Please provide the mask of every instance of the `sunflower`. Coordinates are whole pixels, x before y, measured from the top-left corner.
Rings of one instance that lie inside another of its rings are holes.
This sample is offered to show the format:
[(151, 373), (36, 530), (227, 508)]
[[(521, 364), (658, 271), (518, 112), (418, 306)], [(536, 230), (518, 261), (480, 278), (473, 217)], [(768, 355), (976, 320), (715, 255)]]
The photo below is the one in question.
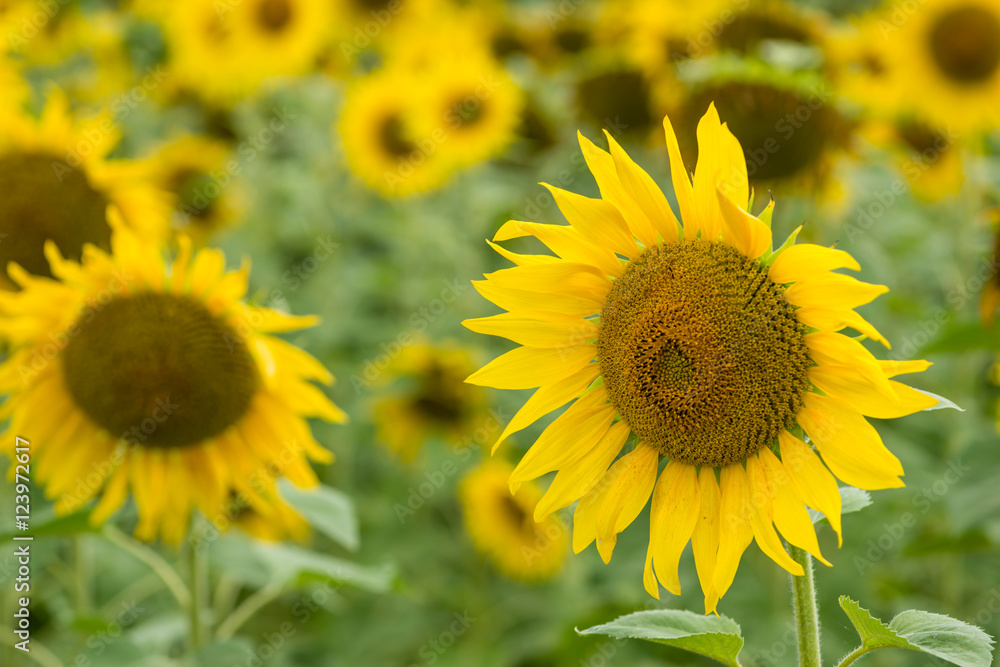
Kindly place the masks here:
[(256, 91), (263, 82), (271, 77), (306, 74), (316, 63), (325, 44), (330, 15), (326, 0), (247, 0), (238, 3), (222, 4), (193, 0), (178, 0), (162, 17), (170, 61), (167, 68), (175, 74), (177, 86), (193, 91), (212, 104), (226, 106)]
[(1, 411), (11, 431), (31, 438), (35, 453), (33, 473), (60, 513), (71, 511), (100, 495), (90, 521), (100, 525), (123, 503), (131, 490), (138, 509), (137, 538), (179, 543), (194, 509), (212, 517), (233, 491), (246, 495), (257, 512), (276, 507), (275, 477), (283, 475), (298, 486), (314, 486), (318, 482), (305, 457), (328, 463), (333, 455), (313, 440), (306, 416), (342, 423), (346, 416), (309, 380), (330, 383), (333, 378), (318, 361), (293, 345), (267, 334), (316, 325), (316, 317), (295, 317), (240, 302), (247, 288), (248, 266), (227, 273), (222, 252), (207, 248), (193, 255), (188, 240), (182, 236), (177, 259), (166, 263), (158, 247), (144, 242), (113, 216), (112, 254), (87, 244), (80, 263), (63, 258), (52, 241), (44, 248), (55, 278), (35, 277), (13, 262), (7, 270), (22, 291), (0, 294), (0, 336), (10, 347), (10, 357), (0, 368), (0, 391), (10, 394)]
[(0, 111), (0, 190), (6, 194), (0, 201), (0, 231), (7, 237), (0, 246), (0, 278), (6, 280), (7, 262), (15, 261), (31, 273), (47, 276), (49, 268), (43, 253), (44, 242), (51, 239), (64, 255), (79, 260), (84, 245), (89, 242), (107, 250), (111, 232), (106, 212), (110, 204), (117, 207), (128, 225), (146, 239), (161, 239), (166, 232), (171, 208), (170, 196), (145, 180), (142, 166), (139, 162), (105, 159), (120, 137), (107, 112), (86, 120), (78, 120), (69, 112), (67, 96), (55, 91), (49, 99), (39, 119), (19, 109)]
[(496, 460), (485, 462), (468, 474), (460, 483), (459, 498), (463, 508), (466, 528), (477, 550), (486, 555), (505, 576), (529, 582), (548, 578), (558, 572), (564, 561), (569, 539), (564, 524), (556, 517), (550, 516), (537, 521), (532, 516), (532, 509), (541, 497), (541, 491), (533, 484), (523, 484), (514, 496), (509, 492), (507, 482), (513, 469), (510, 464)]
[(964, 182), (964, 172), (962, 150), (955, 137), (947, 129), (937, 129), (910, 116), (891, 121), (871, 120), (860, 132), (878, 145), (889, 150), (894, 154), (896, 166), (907, 180), (913, 193), (917, 198), (927, 201), (936, 201), (959, 192)]
[(904, 74), (900, 78), (900, 94), (920, 120), (934, 127), (949, 128), (959, 133), (993, 129), (1000, 121), (1000, 108), (996, 102), (1000, 97), (1000, 0), (929, 0), (904, 21), (888, 11), (878, 19), (881, 37), (882, 58), (890, 69)]
[(265, 541), (276, 542), (288, 539), (305, 540), (310, 534), (310, 524), (276, 493), (261, 499), (252, 498), (237, 492), (231, 492), (224, 505), (218, 508), (219, 512), (215, 525), (227, 528), (231, 525), (252, 536)]
[(0, 117), (6, 112), (16, 111), (21, 108), (28, 96), (28, 87), (14, 62), (4, 55), (0, 54)]
[(355, 81), (348, 90), (339, 123), (339, 129), (348, 165), (359, 178), (386, 197), (401, 197), (438, 188), (448, 180), (456, 166), (441, 148), (442, 129), (435, 136), (419, 135), (415, 131), (413, 118), (423, 82), (406, 72), (386, 68)]
[(414, 126), (417, 137), (431, 137), (438, 145), (443, 158), (459, 166), (471, 165), (499, 154), (514, 140), (520, 121), (523, 102), (521, 91), (498, 65), (490, 59), (475, 59), (466, 57), (460, 60), (439, 64), (426, 74), (415, 78), (423, 81), (424, 93), (419, 99), (414, 116)]
[[(884, 344), (886, 339), (854, 310), (887, 290), (833, 271), (860, 267), (845, 251), (794, 242), (797, 232), (774, 252), (770, 227), (771, 205), (758, 219), (746, 212), (750, 198), (744, 151), (711, 104), (698, 125), (699, 157), (691, 183), (671, 123), (664, 121), (679, 220), (654, 182), (609, 135), (610, 155), (579, 136), (584, 156), (599, 185), (602, 198), (592, 199), (549, 187), (570, 226), (511, 221), (499, 229), (495, 241), (534, 235), (558, 255), (520, 255), (494, 246), (517, 266), (489, 274), (474, 284), (484, 297), (510, 312), (464, 322), (473, 331), (506, 337), (520, 344), (468, 378), (470, 383), (508, 389), (539, 388), (508, 424), (497, 443), (571, 400), (573, 405), (547, 427), (510, 475), (510, 490), (549, 472), (559, 471), (533, 513), (537, 520), (575, 502), (573, 546), (577, 553), (594, 541), (604, 561), (610, 561), (617, 535), (635, 519), (652, 495), (650, 538), (644, 575), (646, 591), (658, 598), (658, 582), (679, 595), (678, 562), (686, 543), (691, 540), (707, 610), (712, 612), (733, 581), (742, 554), (753, 538), (765, 553), (793, 574), (802, 575), (802, 567), (785, 552), (774, 526), (791, 543), (822, 559), (806, 505), (824, 513), (840, 536), (840, 498), (835, 477), (864, 489), (900, 487), (903, 468), (864, 417), (895, 418), (937, 405), (936, 399), (889, 378), (927, 368), (923, 361), (880, 362), (859, 341), (838, 331), (848, 327)], [(616, 461), (631, 433), (638, 443)], [(660, 459), (668, 460), (657, 481)]]
[(412, 460), (424, 442), (432, 435), (438, 435), (455, 442), (477, 427), (487, 416), (483, 392), (480, 388), (467, 385), (464, 380), (475, 368), (468, 351), (455, 347), (436, 347), (424, 344), (406, 346), (383, 377), (390, 382), (398, 380), (406, 385), (403, 393), (394, 394), (381, 400), (375, 407), (377, 437), (406, 460)]
[(174, 195), (177, 201), (177, 208), (173, 221), (174, 227), (191, 237), (197, 245), (202, 244), (213, 235), (234, 223), (242, 213), (244, 207), (240, 193), (225, 165), (232, 155), (231, 149), (226, 143), (206, 137), (186, 135), (164, 145), (150, 161), (154, 181), (158, 186)]

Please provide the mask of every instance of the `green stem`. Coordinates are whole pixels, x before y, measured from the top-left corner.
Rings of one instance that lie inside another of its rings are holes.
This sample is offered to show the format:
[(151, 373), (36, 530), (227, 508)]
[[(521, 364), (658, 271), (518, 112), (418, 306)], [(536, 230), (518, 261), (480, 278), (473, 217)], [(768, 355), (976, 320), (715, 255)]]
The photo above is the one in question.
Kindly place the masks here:
[[(191, 597), (189, 608), (190, 634), (190, 650), (193, 655), (203, 644), (204, 636), (204, 621), (202, 617), (202, 610), (204, 609), (206, 584), (206, 565), (203, 552), (198, 546), (196, 540), (190, 539), (188, 546), (188, 561)], [(192, 526), (192, 539), (197, 528)]]
[(182, 607), (187, 608), (191, 602), (191, 595), (184, 583), (173, 568), (158, 554), (148, 547), (125, 534), (110, 524), (105, 524), (101, 531), (101, 535), (107, 540), (135, 557), (147, 565), (152, 571), (158, 575)]
[[(27, 658), (33, 659), (37, 663), (43, 667), (63, 667), (62, 661), (54, 654), (36, 639), (32, 638), (30, 641), (30, 650), (26, 654)], [(18, 649), (13, 648), (17, 642), (13, 636), (8, 636), (9, 633), (4, 632), (0, 634), (0, 643), (18, 655), (24, 655), (24, 653)]]
[(789, 544), (789, 551), (792, 558), (801, 565), (804, 571), (804, 576), (791, 575), (793, 608), (795, 620), (799, 661), (799, 667), (820, 667), (821, 663), (818, 609), (816, 601), (812, 558), (807, 552)]
[(839, 663), (837, 667), (846, 667), (854, 662), (859, 658), (870, 651), (871, 649), (863, 646), (857, 648), (849, 654)]
[(84, 535), (77, 535), (72, 539), (74, 564), (73, 575), (74, 598), (78, 614), (85, 614), (90, 612), (92, 604), (90, 593), (90, 586), (91, 576), (88, 549)]
[(273, 582), (258, 590), (241, 603), (218, 627), (216, 634), (217, 640), (222, 641), (230, 639), (240, 627), (256, 613), (270, 602), (282, 595), (285, 587), (279, 582)]

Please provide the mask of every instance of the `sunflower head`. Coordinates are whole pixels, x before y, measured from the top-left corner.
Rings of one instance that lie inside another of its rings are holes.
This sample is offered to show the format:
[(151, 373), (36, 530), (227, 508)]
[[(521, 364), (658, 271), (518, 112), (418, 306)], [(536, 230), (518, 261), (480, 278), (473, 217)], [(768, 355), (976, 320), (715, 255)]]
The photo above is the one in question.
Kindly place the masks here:
[(214, 517), (232, 493), (242, 494), (257, 513), (283, 512), (274, 481), (283, 475), (301, 487), (318, 483), (306, 458), (328, 463), (333, 456), (313, 439), (306, 417), (342, 422), (345, 416), (311, 381), (330, 383), (333, 379), (319, 361), (270, 333), (296, 330), (316, 323), (315, 318), (294, 318), (270, 309), (244, 305), (248, 268), (226, 272), (224, 255), (208, 248), (193, 255), (187, 237), (181, 237), (179, 255), (166, 263), (160, 250), (132, 233), (117, 217), (112, 217), (111, 254), (88, 243), (79, 262), (64, 258), (51, 240), (44, 247), (54, 278), (35, 277), (13, 262), (8, 271), (22, 290), (0, 295), (0, 336), (10, 347), (10, 355), (0, 368), (0, 385), (9, 396), (1, 411), (14, 431), (31, 433), (36, 441), (36, 477), (60, 512), (72, 511), (99, 496), (91, 520), (101, 524), (132, 492), (139, 512), (138, 538), (178, 543), (194, 509)]
[(558, 407), (572, 404), (544, 430), (510, 475), (510, 490), (549, 472), (557, 473), (535, 508), (536, 521), (575, 502), (573, 545), (576, 552), (594, 542), (607, 563), (618, 537), (652, 497), (650, 539), (644, 576), (645, 589), (658, 598), (660, 585), (679, 595), (678, 561), (690, 540), (708, 612), (731, 586), (742, 554), (751, 541), (792, 574), (802, 574), (801, 566), (789, 557), (777, 534), (823, 561), (806, 505), (823, 513), (840, 535), (840, 499), (836, 477), (866, 490), (901, 486), (903, 469), (864, 417), (895, 418), (937, 405), (937, 399), (889, 378), (927, 368), (926, 361), (879, 362), (859, 339), (839, 332), (851, 328), (864, 338), (886, 343), (880, 333), (854, 310), (887, 291), (837, 271), (861, 268), (844, 250), (794, 242), (797, 231), (775, 250), (770, 225), (773, 202), (757, 217), (751, 214), (748, 169), (743, 147), (711, 103), (695, 129), (700, 151), (692, 177), (686, 166), (671, 122), (664, 120), (677, 214), (649, 175), (608, 135), (609, 153), (580, 136), (584, 156), (602, 194), (596, 200), (549, 187), (569, 226), (510, 221), (497, 232), (496, 241), (534, 235), (555, 255), (521, 255), (493, 246), (516, 266), (491, 273), (475, 284), (480, 293), (509, 312), (464, 322), (473, 331), (506, 337), (522, 345), (469, 376), (467, 382), (507, 389), (538, 388), (501, 434), (500, 441)]

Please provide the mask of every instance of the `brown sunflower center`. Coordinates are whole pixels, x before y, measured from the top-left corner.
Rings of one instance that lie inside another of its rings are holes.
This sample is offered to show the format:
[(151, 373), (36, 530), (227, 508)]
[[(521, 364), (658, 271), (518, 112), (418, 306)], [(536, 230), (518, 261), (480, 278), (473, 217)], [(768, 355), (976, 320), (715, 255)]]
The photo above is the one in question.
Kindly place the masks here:
[(932, 163), (937, 161), (950, 146), (948, 139), (941, 133), (922, 123), (915, 121), (904, 121), (897, 124), (896, 130), (899, 137), (915, 153)]
[(456, 125), (462, 129), (474, 126), (484, 117), (484, 112), (483, 107), (484, 101), (472, 94), (458, 99), (450, 106), (451, 117)]
[(174, 173), (169, 180), (169, 190), (176, 194), (180, 210), (191, 216), (195, 222), (205, 222), (209, 220), (214, 212), (220, 191), (212, 176), (198, 169), (184, 168)]
[(154, 447), (185, 447), (219, 434), (246, 414), (260, 382), (255, 363), (242, 338), (201, 303), (190, 297), (151, 292), (116, 299), (81, 323), (77, 334), (70, 338), (63, 357), (66, 386), (75, 402), (95, 424), (108, 430), (113, 437), (123, 437), (133, 443)]
[(403, 122), (399, 115), (392, 114), (385, 117), (377, 129), (379, 143), (387, 155), (399, 159), (410, 157), (417, 152), (417, 146), (407, 138)]
[(500, 506), (500, 511), (509, 525), (518, 527), (523, 530), (526, 528), (533, 531), (535, 527), (534, 521), (530, 518), (528, 513), (515, 498), (509, 495), (506, 488), (503, 488), (498, 491), (501, 495), (499, 504)]
[(732, 21), (725, 23), (718, 37), (718, 43), (723, 49), (735, 51), (744, 54), (752, 53), (758, 50), (762, 42), (769, 40), (778, 40), (806, 44), (812, 43), (812, 39), (808, 31), (788, 18), (751, 12), (744, 12), (737, 15)]
[(414, 400), (414, 404), (421, 414), (435, 422), (446, 425), (453, 425), (459, 423), (466, 415), (466, 402), (463, 398), (468, 390), (462, 378), (442, 365), (434, 364), (421, 379), (420, 387)]
[(931, 28), (929, 36), (931, 53), (936, 64), (947, 77), (960, 84), (977, 84), (991, 78), (1000, 66), (1000, 19), (992, 12), (978, 6), (964, 6), (953, 9), (940, 17)]
[(108, 202), (104, 195), (92, 186), (86, 174), (81, 170), (70, 167), (54, 156), (36, 153), (11, 153), (0, 156), (0, 270), (5, 276), (8, 262), (14, 261), (33, 274), (51, 276), (43, 251), (45, 240), (53, 240), (64, 256), (79, 260), (84, 243), (91, 243), (105, 249), (110, 247), (110, 228), (106, 220), (105, 212)]
[(258, 6), (257, 15), (257, 20), (260, 26), (266, 31), (273, 33), (279, 33), (285, 29), (291, 21), (293, 16), (293, 10), (289, 0), (265, 0)]
[(768, 278), (766, 270), (728, 245), (698, 240), (652, 246), (631, 263), (612, 288), (602, 311), (596, 346), (609, 398), (629, 426), (645, 442), (666, 456), (693, 465), (723, 466), (743, 460), (774, 441), (781, 430), (792, 425), (808, 388), (807, 369), (811, 364), (804, 338), (804, 329), (785, 298), (782, 289)]
[(743, 147), (750, 179), (754, 181), (789, 178), (800, 174), (817, 164), (827, 146), (834, 142), (841, 129), (841, 118), (821, 95), (812, 95), (770, 85), (739, 81), (729, 81), (706, 86), (688, 99), (684, 116), (684, 134), (694, 148), (697, 120), (711, 102), (715, 102), (721, 120), (726, 123)]
[(653, 122), (649, 85), (641, 72), (628, 70), (603, 73), (584, 79), (577, 84), (577, 101), (583, 115), (599, 126), (639, 132), (650, 127)]

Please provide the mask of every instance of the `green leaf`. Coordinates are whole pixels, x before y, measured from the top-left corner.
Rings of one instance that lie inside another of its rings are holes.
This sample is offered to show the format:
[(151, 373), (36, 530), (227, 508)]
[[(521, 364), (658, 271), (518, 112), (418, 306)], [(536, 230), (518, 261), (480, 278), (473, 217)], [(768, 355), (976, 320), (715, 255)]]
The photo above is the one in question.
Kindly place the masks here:
[(281, 495), (319, 532), (332, 539), (350, 551), (356, 551), (360, 545), (359, 528), (353, 503), (349, 496), (332, 488), (322, 485), (314, 489), (305, 490), (295, 486), (285, 478), (281, 478), (278, 483)]
[(937, 405), (925, 409), (924, 411), (930, 411), (944, 409), (953, 409), (962, 412), (966, 411), (953, 402), (946, 398), (928, 391), (913, 388), (917, 391), (938, 400)]
[(273, 544), (255, 543), (253, 549), (255, 554), (271, 571), (274, 579), (284, 582), (286, 586), (299, 587), (320, 581), (328, 582), (338, 586), (342, 585), (377, 593), (387, 592), (395, 582), (396, 572), (394, 567), (387, 564), (379, 566), (364, 566), (341, 559), (287, 544)]
[[(842, 506), (841, 511), (841, 515), (857, 512), (872, 504), (871, 497), (869, 493), (863, 490), (847, 486), (849, 487), (840, 487), (841, 502)], [(810, 508), (808, 510), (814, 524), (825, 519), (823, 514)]]
[(679, 648), (708, 657), (731, 667), (739, 667), (738, 655), (744, 643), (738, 624), (728, 617), (706, 616), (687, 611), (673, 610), (654, 610), (628, 614), (608, 623), (592, 627), (578, 632), (582, 635), (604, 635), (619, 638), (639, 638)]
[(99, 528), (92, 526), (89, 521), (90, 509), (81, 510), (67, 515), (59, 516), (50, 508), (35, 513), (29, 520), (29, 529), (25, 531), (17, 531), (0, 534), (0, 540), (6, 541), (11, 539), (15, 536), (29, 536), (37, 537), (60, 536), (97, 532)]
[(992, 661), (992, 651), (993, 639), (981, 629), (944, 615), (916, 610), (908, 610), (899, 614), (890, 622), (889, 627), (923, 652), (963, 667), (989, 667)]
[(200, 648), (196, 654), (192, 656), (184, 663), (185, 667), (215, 667), (219, 665), (226, 665), (249, 664), (249, 659), (255, 655), (252, 642), (245, 638), (237, 637), (223, 642), (214, 642)]
[(989, 667), (992, 661), (992, 649), (993, 639), (979, 628), (947, 616), (916, 610), (903, 611), (887, 625), (874, 617), (856, 602), (845, 596), (841, 596), (839, 601), (842, 608), (848, 616), (862, 640), (862, 646), (852, 654), (856, 658), (869, 651), (881, 648), (902, 648), (922, 652), (963, 667)]

